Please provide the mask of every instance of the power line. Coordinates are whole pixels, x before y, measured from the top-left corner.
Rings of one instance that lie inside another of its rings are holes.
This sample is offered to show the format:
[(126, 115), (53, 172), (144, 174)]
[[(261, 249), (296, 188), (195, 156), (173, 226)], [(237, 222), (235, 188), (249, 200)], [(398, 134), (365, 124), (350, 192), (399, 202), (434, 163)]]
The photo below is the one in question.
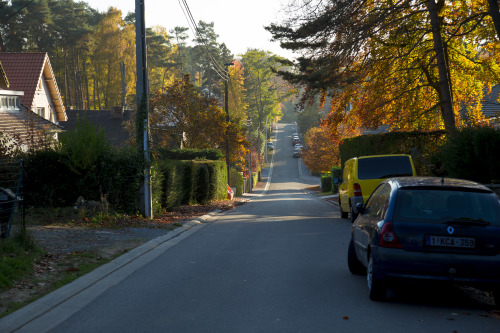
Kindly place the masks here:
[(215, 60), (208, 47), (207, 43), (205, 39), (201, 37), (200, 31), (193, 16), (189, 7), (186, 0), (178, 0), (179, 3), (191, 29), (193, 32), (199, 39), (204, 47), (204, 50), (208, 57), (209, 62), (211, 63), (214, 70), (220, 78), (224, 80), (228, 80), (229, 78), (225, 71), (220, 66)]

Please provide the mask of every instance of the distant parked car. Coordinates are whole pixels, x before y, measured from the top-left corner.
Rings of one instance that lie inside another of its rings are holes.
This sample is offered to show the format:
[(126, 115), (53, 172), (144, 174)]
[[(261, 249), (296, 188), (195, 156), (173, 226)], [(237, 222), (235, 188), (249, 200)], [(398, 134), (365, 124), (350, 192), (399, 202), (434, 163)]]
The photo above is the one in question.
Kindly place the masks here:
[(292, 140), (292, 143), (293, 145), (301, 143), (300, 139), (298, 137), (294, 137)]
[(469, 285), (493, 291), (496, 306), (500, 306), (500, 203), (496, 194), (483, 185), (470, 181), (449, 178), (431, 177), (402, 177), (385, 179), (375, 190), (365, 204), (358, 204), (359, 215), (353, 224), (348, 251), (348, 268), (354, 274), (367, 274), (369, 297), (373, 300), (384, 300), (387, 289), (396, 281), (413, 281), (440, 282)]
[(296, 143), (294, 147), (296, 148), (294, 149), (302, 149), (303, 147), (303, 145), (299, 143), (297, 145)]
[(351, 216), (352, 223), (357, 216), (358, 212), (356, 207), (358, 203), (366, 203), (366, 201), (377, 185), (385, 179), (391, 177), (412, 176), (416, 176), (416, 171), (411, 156), (402, 154), (393, 154), (391, 155), (375, 155), (356, 157), (350, 159), (345, 162), (343, 170), (342, 182), (339, 187), (339, 207), (342, 218), (347, 218), (349, 213)]
[(299, 148), (297, 148), (293, 150), (292, 156), (295, 158), (300, 158), (301, 156), (301, 149)]
[(267, 148), (270, 150), (274, 150), (275, 148), (273, 142), (267, 142)]

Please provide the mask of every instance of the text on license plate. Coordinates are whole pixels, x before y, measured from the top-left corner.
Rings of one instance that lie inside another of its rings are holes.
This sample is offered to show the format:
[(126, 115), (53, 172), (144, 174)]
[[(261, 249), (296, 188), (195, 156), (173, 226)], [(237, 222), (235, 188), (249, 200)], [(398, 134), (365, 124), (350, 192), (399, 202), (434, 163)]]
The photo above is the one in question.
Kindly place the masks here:
[(467, 237), (455, 237), (437, 236), (427, 235), (425, 238), (426, 245), (431, 246), (447, 247), (470, 248), (475, 248), (475, 239)]

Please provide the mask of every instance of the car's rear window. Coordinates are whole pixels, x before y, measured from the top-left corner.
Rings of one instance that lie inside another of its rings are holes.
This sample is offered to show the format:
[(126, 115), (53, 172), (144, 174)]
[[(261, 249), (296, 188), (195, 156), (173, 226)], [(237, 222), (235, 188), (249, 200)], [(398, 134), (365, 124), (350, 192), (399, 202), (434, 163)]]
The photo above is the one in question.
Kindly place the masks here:
[(410, 160), (408, 156), (380, 156), (382, 157), (360, 158), (358, 161), (358, 179), (378, 179), (403, 176), (412, 176), (413, 174)]
[(453, 220), (458, 220), (465, 221), (469, 220), (489, 222), (490, 225), (500, 226), (500, 205), (497, 196), (493, 194), (485, 192), (445, 190), (433, 189), (402, 189), (398, 191), (395, 205), (394, 219), (401, 221), (420, 221), (441, 223)]

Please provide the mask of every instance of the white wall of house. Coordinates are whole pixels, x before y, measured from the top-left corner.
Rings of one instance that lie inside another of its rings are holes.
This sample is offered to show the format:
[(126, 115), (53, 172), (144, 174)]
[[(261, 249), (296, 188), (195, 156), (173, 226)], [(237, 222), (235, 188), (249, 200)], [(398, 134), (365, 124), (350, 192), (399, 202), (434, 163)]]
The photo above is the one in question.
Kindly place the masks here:
[(33, 101), (32, 110), (40, 116), (56, 124), (58, 124), (53, 103), (52, 104), (50, 93), (47, 85), (42, 75), (39, 81), (39, 83), (35, 93)]

